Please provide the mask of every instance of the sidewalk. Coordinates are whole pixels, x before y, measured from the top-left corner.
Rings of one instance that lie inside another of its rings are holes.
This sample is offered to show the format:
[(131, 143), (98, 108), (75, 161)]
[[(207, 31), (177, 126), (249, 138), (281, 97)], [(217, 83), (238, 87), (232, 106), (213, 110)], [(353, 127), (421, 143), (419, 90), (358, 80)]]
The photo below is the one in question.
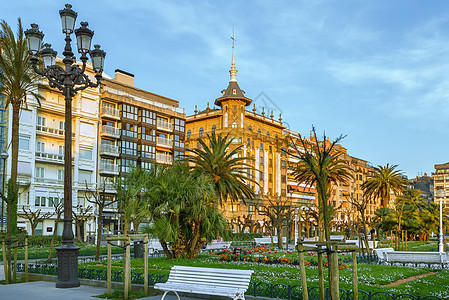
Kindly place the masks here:
[[(71, 300), (100, 299), (93, 297), (106, 293), (106, 288), (88, 286), (84, 285), (76, 288), (62, 289), (55, 287), (55, 282), (39, 281), (34, 282), (22, 283), (6, 285), (0, 285), (0, 299), (17, 299), (48, 300)], [(161, 295), (143, 298), (139, 300), (156, 300), (161, 299)], [(173, 300), (177, 299), (175, 295), (169, 295), (164, 299)], [(185, 297), (181, 297), (182, 300), (196, 300), (196, 298)]]

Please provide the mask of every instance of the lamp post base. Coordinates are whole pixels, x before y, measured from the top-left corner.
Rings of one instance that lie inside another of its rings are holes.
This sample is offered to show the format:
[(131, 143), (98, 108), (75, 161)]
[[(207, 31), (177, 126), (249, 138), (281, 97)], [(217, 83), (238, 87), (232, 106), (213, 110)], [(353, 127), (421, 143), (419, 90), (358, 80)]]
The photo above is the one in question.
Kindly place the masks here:
[(80, 286), (80, 282), (78, 278), (78, 261), (79, 247), (72, 244), (62, 244), (60, 247), (56, 248), (57, 252), (58, 264), (58, 280), (56, 283), (56, 288), (67, 288), (78, 287)]

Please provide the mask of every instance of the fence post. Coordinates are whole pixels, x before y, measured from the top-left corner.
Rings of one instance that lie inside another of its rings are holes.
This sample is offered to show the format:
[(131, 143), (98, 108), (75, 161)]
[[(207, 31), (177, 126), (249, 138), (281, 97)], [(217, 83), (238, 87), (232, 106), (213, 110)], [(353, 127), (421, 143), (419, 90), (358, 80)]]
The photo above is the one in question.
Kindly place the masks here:
[(325, 296), (324, 281), (323, 262), (323, 257), (322, 246), (318, 246), (318, 268), (319, 286), (319, 298), (320, 300), (324, 300)]
[(25, 271), (25, 281), (28, 282), (28, 238), (29, 237), (25, 236), (25, 246), (24, 244), (25, 252), (25, 267), (24, 265)]
[(13, 267), (13, 279), (14, 283), (16, 281), (17, 265), (17, 253), (18, 245), (18, 241), (17, 239), (14, 243), (15, 247), (14, 245), (14, 250)]
[(3, 239), (2, 244), (3, 261), (4, 267), (5, 281), (7, 285), (9, 283), (8, 272), (8, 265), (6, 257), (6, 252), (5, 239)]
[(144, 239), (144, 290), (147, 295), (148, 293), (148, 236), (145, 236)]
[(339, 275), (338, 260), (338, 256), (337, 249), (336, 245), (331, 245), (331, 250), (330, 254), (329, 267), (332, 270), (331, 275), (331, 280), (330, 284), (331, 288), (331, 299), (334, 300), (339, 300)]
[(352, 263), (353, 287), (353, 300), (358, 300), (358, 285), (357, 266), (357, 260), (356, 251), (353, 251), (352, 254)]
[(108, 240), (107, 249), (107, 294), (110, 295), (111, 293), (111, 273), (111, 253), (112, 247), (110, 242)]
[(308, 296), (307, 283), (305, 267), (304, 256), (304, 248), (302, 243), (298, 243), (297, 247), (299, 254), (300, 267), (301, 281), (302, 286), (303, 300), (308, 300)]

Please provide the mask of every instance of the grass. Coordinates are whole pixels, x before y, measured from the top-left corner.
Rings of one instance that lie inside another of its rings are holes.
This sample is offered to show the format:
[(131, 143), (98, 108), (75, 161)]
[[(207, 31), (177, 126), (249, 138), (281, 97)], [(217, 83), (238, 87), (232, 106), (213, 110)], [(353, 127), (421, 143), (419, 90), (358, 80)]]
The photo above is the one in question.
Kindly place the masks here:
[[(392, 266), (359, 264), (358, 269), (359, 290), (378, 292), (382, 291), (392, 293), (407, 293), (415, 295), (449, 297), (449, 291), (448, 270), (437, 270), (425, 268), (412, 268)], [(278, 283), (293, 285), (300, 285), (300, 274), (298, 266), (286, 265), (271, 265), (255, 263), (241, 262), (219, 262), (217, 256), (203, 254), (197, 258), (192, 260), (184, 259), (177, 259), (169, 260), (165, 258), (153, 258), (149, 259), (149, 273), (162, 275), (163, 274), (168, 274), (171, 267), (175, 265), (205, 267), (219, 268), (248, 269), (254, 270), (252, 281), (277, 284)], [(340, 270), (340, 287), (344, 289), (352, 289), (352, 267), (350, 264), (348, 269)], [(308, 287), (318, 286), (318, 271), (316, 267), (307, 267), (306, 271), (307, 275)], [(406, 278), (431, 272), (432, 271), (436, 272), (436, 274), (391, 287), (386, 287), (387, 284)], [(80, 264), (80, 267), (106, 270), (106, 261), (102, 262), (91, 262)], [(131, 264), (133, 272), (143, 273), (143, 259), (132, 259)], [(113, 261), (113, 269), (118, 270), (122, 270), (123, 261)], [(325, 274), (325, 280), (327, 280), (327, 268)]]

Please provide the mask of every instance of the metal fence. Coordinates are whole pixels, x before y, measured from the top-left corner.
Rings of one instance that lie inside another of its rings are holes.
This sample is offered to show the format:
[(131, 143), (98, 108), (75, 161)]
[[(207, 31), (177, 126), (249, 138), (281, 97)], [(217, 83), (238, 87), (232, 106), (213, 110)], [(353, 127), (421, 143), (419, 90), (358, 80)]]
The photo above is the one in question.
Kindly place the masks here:
[[(255, 282), (250, 282), (246, 295), (258, 297), (264, 297), (280, 299), (286, 299), (290, 300), (294, 299), (302, 300), (302, 289), (300, 285), (290, 285)], [(443, 300), (448, 299), (435, 296), (422, 297), (419, 295), (403, 294), (399, 294), (384, 292), (367, 292), (360, 289), (358, 295), (360, 300)], [(78, 268), (78, 277), (84, 279), (107, 281), (107, 271), (87, 268)], [(46, 264), (29, 264), (29, 273), (34, 273), (48, 275), (57, 275), (57, 266)], [(148, 274), (148, 284), (152, 286), (157, 283), (166, 282), (168, 279), (168, 274)], [(134, 284), (144, 284), (144, 274), (131, 271), (131, 282)], [(319, 300), (319, 287), (308, 288), (309, 299), (314, 300)], [(112, 282), (123, 282), (123, 271), (112, 270)], [(353, 297), (351, 290), (340, 289), (340, 300), (351, 300)], [(24, 272), (24, 264), (20, 263), (17, 266), (17, 272)], [(325, 299), (328, 300), (330, 299), (329, 291), (326, 287)]]

